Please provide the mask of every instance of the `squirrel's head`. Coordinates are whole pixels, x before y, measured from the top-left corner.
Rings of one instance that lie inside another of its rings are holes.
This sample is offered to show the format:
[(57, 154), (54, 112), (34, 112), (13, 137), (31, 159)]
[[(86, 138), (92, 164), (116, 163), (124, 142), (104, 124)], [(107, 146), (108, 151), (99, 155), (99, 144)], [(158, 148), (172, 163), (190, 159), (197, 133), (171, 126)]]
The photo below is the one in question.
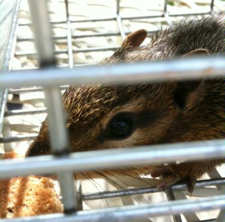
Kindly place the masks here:
[[(214, 100), (213, 95), (220, 86), (214, 90), (206, 81), (203, 80), (199, 81), (176, 82), (158, 83), (150, 83), (146, 82), (134, 85), (119, 85), (105, 86), (101, 85), (91, 86), (83, 86), (79, 88), (71, 87), (66, 90), (63, 96), (63, 101), (67, 117), (66, 127), (69, 133), (70, 143), (72, 152), (104, 149), (109, 148), (133, 147), (133, 146), (175, 142), (221, 138), (225, 136), (222, 134), (221, 127), (224, 131), (224, 122), (215, 126), (215, 117), (211, 115), (214, 107), (219, 100)], [(137, 61), (150, 60), (151, 53), (155, 54), (154, 46), (140, 47), (147, 34), (145, 30), (141, 30), (131, 33), (123, 42), (121, 48), (116, 51), (111, 57), (106, 59), (103, 63), (133, 62)], [(46, 120), (42, 126), (39, 135), (33, 143), (28, 151), (27, 156), (32, 156), (44, 154), (48, 154), (50, 150), (48, 135), (48, 126)], [(200, 55), (198, 54), (208, 55), (209, 51), (204, 48), (197, 48), (188, 52), (181, 56)], [(221, 114), (221, 120), (223, 114), (218, 112), (218, 119)], [(212, 91), (211, 95), (207, 92)]]

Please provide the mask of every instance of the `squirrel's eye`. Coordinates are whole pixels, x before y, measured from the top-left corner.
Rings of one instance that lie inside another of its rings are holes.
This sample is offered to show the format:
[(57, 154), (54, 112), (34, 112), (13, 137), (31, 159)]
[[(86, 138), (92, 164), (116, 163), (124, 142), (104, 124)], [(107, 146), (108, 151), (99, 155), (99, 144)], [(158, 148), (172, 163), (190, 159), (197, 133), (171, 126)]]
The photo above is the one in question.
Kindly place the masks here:
[(109, 139), (124, 139), (128, 137), (133, 133), (134, 129), (134, 117), (132, 113), (119, 113), (110, 120), (106, 129), (106, 137)]

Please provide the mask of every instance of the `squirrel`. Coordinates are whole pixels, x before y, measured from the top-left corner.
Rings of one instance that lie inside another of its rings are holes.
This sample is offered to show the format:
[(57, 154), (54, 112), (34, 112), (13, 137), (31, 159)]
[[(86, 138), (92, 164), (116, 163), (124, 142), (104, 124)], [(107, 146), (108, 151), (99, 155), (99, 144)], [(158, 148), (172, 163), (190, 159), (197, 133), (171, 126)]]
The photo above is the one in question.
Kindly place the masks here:
[[(105, 86), (100, 84), (94, 86), (68, 87), (63, 96), (63, 102), (67, 116), (66, 126), (68, 130), (71, 146), (71, 151), (73, 152), (146, 145), (196, 141), (225, 138), (225, 79), (198, 80), (178, 82), (174, 81), (161, 83), (144, 82), (134, 85), (119, 85)], [(225, 52), (225, 24), (217, 17), (211, 16), (197, 20), (183, 21), (165, 30), (159, 31), (153, 35), (150, 43), (146, 46), (140, 46), (147, 36), (147, 31), (139, 30), (128, 35), (118, 50), (110, 57), (105, 59), (101, 64), (114, 63), (131, 63), (139, 61), (156, 61), (178, 57), (183, 57), (199, 55), (205, 56), (213, 54), (217, 55)], [(187, 183), (189, 191), (192, 192), (197, 178), (210, 171), (225, 161), (225, 159), (218, 160), (207, 160), (157, 166), (148, 166), (147, 171), (154, 177), (159, 177), (163, 179), (158, 187), (164, 189), (182, 180)], [(44, 121), (38, 136), (31, 145), (26, 156), (44, 155), (50, 153), (50, 148), (48, 136), (48, 124)]]

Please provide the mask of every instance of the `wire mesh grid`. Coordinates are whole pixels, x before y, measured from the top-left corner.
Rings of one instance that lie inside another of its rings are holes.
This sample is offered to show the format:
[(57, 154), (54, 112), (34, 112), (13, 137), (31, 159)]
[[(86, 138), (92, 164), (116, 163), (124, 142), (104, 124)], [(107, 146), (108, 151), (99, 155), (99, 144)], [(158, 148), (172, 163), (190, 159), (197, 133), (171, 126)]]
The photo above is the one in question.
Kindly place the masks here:
[[(169, 26), (173, 21), (184, 17), (209, 15), (214, 13), (216, 1), (208, 1), (203, 11), (194, 12), (196, 10), (186, 12), (169, 10), (171, 1), (161, 1), (160, 10), (153, 10), (151, 15), (127, 15), (120, 12), (123, 7), (123, 1), (116, 0), (109, 3), (113, 12), (111, 17), (82, 19), (71, 14), (72, 8), (79, 8), (73, 1), (58, 2), (64, 5), (61, 19), (57, 21), (50, 17), (51, 24), (55, 34), (60, 27), (64, 29), (62, 36), (53, 35), (55, 52), (51, 43), (50, 27), (47, 21), (49, 15), (46, 8), (45, 1), (30, 1), (31, 14), (34, 18), (33, 23), (36, 35), (37, 53), (33, 45), (34, 40), (33, 36), (23, 37), (17, 36), (17, 44), (23, 46), (23, 42), (28, 42), (32, 46), (27, 49), (15, 52), (15, 56), (12, 61), (11, 55), (14, 50), (18, 7), (21, 1), (15, 1), (12, 7), (14, 16), (11, 27), (12, 31), (9, 40), (9, 46), (5, 55), (5, 60), (2, 66), (4, 70), (12, 69), (16, 58), (27, 57), (36, 60), (35, 66), (30, 66), (28, 71), (14, 73), (14, 77), (10, 79), (10, 74), (2, 72), (0, 87), (10, 89), (1, 91), (0, 127), (2, 136), (0, 142), (4, 144), (5, 151), (11, 150), (11, 142), (20, 142), (34, 139), (37, 134), (23, 134), (11, 135), (10, 130), (4, 125), (8, 118), (35, 114), (46, 113), (47, 109), (44, 107), (32, 109), (7, 109), (7, 97), (11, 95), (17, 98), (20, 94), (44, 91), (49, 115), (51, 143), (57, 152), (63, 152), (64, 147), (68, 147), (64, 126), (63, 113), (60, 101), (60, 91), (54, 86), (61, 85), (62, 90), (66, 89), (68, 84), (78, 85), (84, 83), (102, 82), (108, 84), (116, 82), (128, 82), (127, 76), (134, 74), (136, 81), (142, 81), (143, 75), (145, 79), (153, 81), (164, 81), (172, 79), (201, 78), (200, 72), (208, 67), (209, 61), (214, 65), (211, 72), (219, 76), (224, 75), (223, 57), (209, 60), (198, 60), (180, 61), (181, 69), (178, 61), (170, 62), (174, 71), (170, 76), (165, 74), (168, 69), (167, 64), (155, 64), (123, 65), (112, 67), (108, 71), (107, 67), (91, 67), (79, 68), (85, 64), (89, 57), (84, 57), (83, 62), (78, 62), (83, 59), (75, 57), (79, 54), (83, 54), (104, 52), (104, 58), (118, 48), (118, 44), (112, 47), (78, 48), (74, 47), (77, 40), (84, 39), (109, 38), (109, 42), (115, 37), (114, 44), (122, 40), (132, 31), (132, 25), (126, 22), (132, 21), (137, 22), (141, 20), (151, 22), (159, 18), (163, 20), (148, 28), (149, 37), (163, 24)], [(124, 166), (129, 166), (131, 159), (133, 164), (143, 164), (143, 160), (153, 163), (168, 162), (177, 159), (185, 160), (204, 159), (208, 156), (213, 157), (223, 156), (224, 150), (224, 141), (212, 141), (186, 145), (184, 144), (168, 147), (168, 152), (158, 158), (155, 153), (144, 148), (139, 150), (146, 158), (136, 159), (136, 152), (130, 149), (124, 151), (124, 153), (114, 151), (116, 155), (112, 158), (112, 151), (98, 152), (98, 158), (93, 158), (93, 154), (80, 154), (53, 159), (38, 160), (34, 158), (31, 166), (28, 158), (22, 163), (10, 163), (8, 168), (4, 167), (4, 163), (0, 163), (0, 178), (22, 175), (27, 175), (31, 173), (45, 173), (58, 172), (65, 213), (81, 210), (83, 201), (128, 196), (133, 195), (160, 192), (155, 188), (147, 187), (101, 192), (89, 194), (84, 194), (79, 190), (73, 193), (73, 178), (70, 170), (72, 169), (77, 172), (93, 168), (98, 169), (114, 167), (123, 160)], [(224, 207), (224, 180), (215, 169), (210, 176), (215, 179), (202, 180), (196, 183), (196, 187), (204, 190), (198, 195), (209, 196), (210, 192), (219, 196), (196, 200), (187, 200), (139, 206), (109, 209), (73, 214), (69, 216), (58, 215), (54, 217), (43, 217), (43, 219), (54, 220), (62, 220), (85, 221), (90, 220), (94, 221), (109, 220), (115, 221), (130, 220), (138, 221), (147, 217), (174, 214), (172, 220), (176, 222), (183, 221), (200, 221), (196, 213), (185, 214), (191, 211), (214, 209)], [(83, 33), (76, 30), (85, 30), (87, 24), (95, 26), (101, 22), (112, 23), (117, 27), (117, 31), (113, 32)], [(182, 184), (173, 186), (166, 194), (168, 200), (179, 200), (187, 198), (185, 192), (186, 186)], [(35, 70), (38, 64), (38, 53), (41, 65), (53, 65), (54, 59), (61, 60), (59, 67), (69, 67), (63, 71), (54, 68), (39, 70)], [(26, 21), (19, 24), (19, 28), (31, 27), (31, 23)], [(223, 210), (217, 216), (217, 221), (225, 221)], [(199, 146), (199, 155), (191, 151), (194, 146)], [(25, 88), (12, 88), (23, 86), (33, 86), (38, 85), (45, 87)], [(191, 70), (196, 74), (187, 78), (187, 72)], [(61, 48), (56, 44), (60, 42), (66, 44)], [(189, 66), (195, 62), (203, 66)], [(49, 8), (51, 9), (51, 4), (56, 5), (56, 2), (49, 2)], [(142, 70), (142, 79), (137, 75)], [(215, 221), (216, 219), (209, 219), (203, 221)], [(52, 82), (52, 73), (56, 80)], [(217, 186), (213, 189), (206, 187), (210, 186)], [(102, 78), (107, 74), (108, 79)], [(172, 159), (167, 158), (172, 154)], [(46, 45), (46, 39), (50, 38)], [(160, 74), (155, 77), (154, 73)], [(21, 65), (20, 69), (25, 69)], [(165, 67), (162, 71), (160, 67)], [(80, 29), (76, 27), (81, 25)], [(94, 63), (99, 61), (90, 61)], [(17, 221), (25, 221), (21, 219)]]

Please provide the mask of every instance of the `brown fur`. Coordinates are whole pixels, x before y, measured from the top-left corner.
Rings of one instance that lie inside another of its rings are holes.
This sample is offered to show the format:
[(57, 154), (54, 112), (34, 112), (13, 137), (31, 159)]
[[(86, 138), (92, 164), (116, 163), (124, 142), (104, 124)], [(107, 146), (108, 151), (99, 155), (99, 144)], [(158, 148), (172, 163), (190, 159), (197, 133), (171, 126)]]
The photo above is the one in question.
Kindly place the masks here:
[[(77, 88), (71, 87), (67, 89), (63, 96), (63, 101), (68, 114), (67, 125), (70, 134), (71, 146), (73, 152), (109, 148), (155, 144), (204, 140), (225, 138), (225, 81), (220, 79), (215, 80), (182, 82), (157, 83), (159, 84), (146, 83), (134, 85), (116, 86), (106, 86), (98, 85), (94, 87), (84, 86)], [(108, 63), (144, 61), (150, 61), (161, 60), (179, 56), (189, 56), (203, 54), (203, 55), (225, 53), (225, 47), (224, 41), (225, 37), (225, 26), (217, 19), (212, 17), (196, 21), (183, 22), (167, 30), (158, 32), (152, 36), (152, 41), (147, 47), (139, 47), (146, 35), (145, 31), (141, 30), (131, 34), (127, 38), (123, 43), (121, 48), (102, 63)], [(187, 163), (165, 167), (150, 167), (149, 169), (153, 176), (162, 176), (166, 179), (160, 186), (164, 187), (174, 183), (181, 179), (188, 179), (192, 182), (206, 172), (208, 172), (224, 160), (207, 160), (203, 162)], [(107, 140), (101, 137), (102, 133), (106, 127), (108, 120), (121, 110), (142, 115), (144, 113), (147, 118), (146, 124), (137, 128), (131, 136), (123, 140)], [(50, 153), (47, 130), (47, 123), (44, 122), (40, 131), (39, 135), (32, 145), (28, 153), (28, 156)]]

